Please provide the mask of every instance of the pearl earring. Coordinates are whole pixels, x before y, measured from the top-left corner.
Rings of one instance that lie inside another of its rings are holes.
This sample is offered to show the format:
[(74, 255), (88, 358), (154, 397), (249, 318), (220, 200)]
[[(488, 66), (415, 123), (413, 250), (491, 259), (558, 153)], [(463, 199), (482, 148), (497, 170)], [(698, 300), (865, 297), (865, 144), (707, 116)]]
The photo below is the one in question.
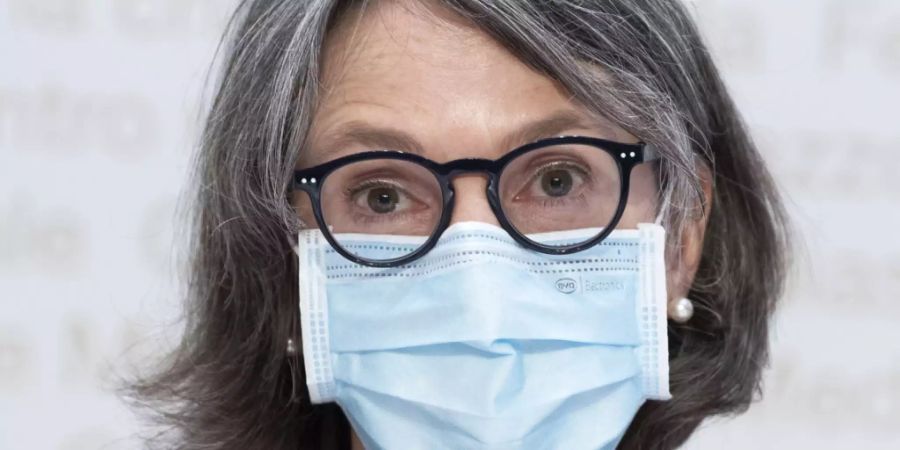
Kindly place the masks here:
[(287, 355), (292, 356), (296, 355), (297, 353), (297, 347), (295, 342), (293, 338), (288, 338), (287, 340), (286, 351)]
[(682, 297), (678, 300), (675, 305), (672, 312), (672, 319), (676, 322), (681, 323), (685, 323), (690, 320), (694, 312), (694, 308), (693, 303), (690, 299)]

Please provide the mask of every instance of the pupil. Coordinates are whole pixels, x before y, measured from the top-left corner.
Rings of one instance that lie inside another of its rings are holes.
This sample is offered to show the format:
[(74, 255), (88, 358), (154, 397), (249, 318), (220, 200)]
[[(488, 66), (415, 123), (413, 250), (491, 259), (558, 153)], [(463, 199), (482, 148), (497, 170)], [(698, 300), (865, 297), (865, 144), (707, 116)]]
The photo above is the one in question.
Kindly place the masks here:
[(398, 201), (398, 196), (396, 190), (389, 188), (374, 188), (369, 191), (367, 200), (368, 204), (372, 211), (381, 214), (392, 212), (396, 208)]
[(546, 172), (542, 177), (541, 182), (542, 188), (545, 193), (550, 196), (555, 197), (566, 195), (572, 189), (572, 178), (569, 172), (565, 170), (561, 170), (557, 169)]

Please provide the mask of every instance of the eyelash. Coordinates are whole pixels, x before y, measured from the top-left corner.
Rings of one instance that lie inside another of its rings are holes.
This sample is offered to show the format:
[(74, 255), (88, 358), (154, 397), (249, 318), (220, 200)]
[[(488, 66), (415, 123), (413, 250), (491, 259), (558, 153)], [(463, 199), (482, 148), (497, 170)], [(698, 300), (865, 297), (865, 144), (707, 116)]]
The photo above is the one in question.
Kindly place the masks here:
[(535, 174), (535, 178), (539, 177), (552, 170), (561, 168), (568, 169), (572, 169), (578, 173), (586, 182), (589, 178), (590, 174), (582, 165), (567, 161), (555, 161), (557, 162), (552, 162), (539, 167)]
[(367, 189), (379, 187), (388, 187), (393, 188), (404, 195), (412, 197), (407, 191), (403, 189), (397, 184), (385, 180), (369, 179), (350, 187), (344, 189), (344, 193), (345, 197), (354, 200), (357, 195)]

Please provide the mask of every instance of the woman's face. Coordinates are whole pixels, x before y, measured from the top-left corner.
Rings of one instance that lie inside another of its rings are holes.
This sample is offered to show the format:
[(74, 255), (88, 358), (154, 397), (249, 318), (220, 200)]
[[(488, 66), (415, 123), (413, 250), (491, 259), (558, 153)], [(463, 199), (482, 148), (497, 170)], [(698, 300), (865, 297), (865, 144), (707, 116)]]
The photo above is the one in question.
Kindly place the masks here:
[[(561, 135), (583, 135), (630, 143), (637, 142), (637, 138), (609, 121), (581, 107), (553, 80), (532, 70), (484, 33), (436, 9), (396, 2), (378, 2), (370, 7), (354, 36), (352, 28), (357, 16), (351, 15), (332, 31), (326, 43), (322, 71), (323, 91), (307, 142), (298, 162), (298, 168), (310, 167), (348, 154), (381, 149), (407, 150), (415, 146), (423, 156), (438, 162), (462, 158), (497, 159), (515, 147), (537, 139)], [(452, 221), (476, 221), (498, 224), (485, 196), (486, 178), (484, 174), (473, 173), (454, 178), (455, 205)], [(634, 228), (638, 222), (652, 221), (655, 213), (656, 184), (649, 164), (640, 164), (632, 173), (628, 205), (617, 228)], [(295, 200), (305, 225), (315, 224), (307, 196), (299, 193)], [(398, 134), (413, 142), (402, 146)], [(364, 133), (368, 138), (350, 138)]]
[[(391, 1), (372, 4), (353, 34), (356, 15), (351, 14), (329, 34), (324, 51), (322, 73), (323, 93), (297, 168), (307, 168), (346, 155), (363, 151), (415, 147), (424, 156), (440, 163), (461, 158), (497, 159), (515, 147), (542, 138), (563, 135), (583, 135), (630, 143), (638, 142), (638, 138), (607, 120), (579, 106), (555, 81), (529, 68), (490, 37), (440, 9)], [(617, 228), (635, 228), (638, 223), (655, 219), (657, 185), (650, 164), (640, 164), (633, 170), (628, 203)], [(451, 222), (474, 220), (498, 225), (486, 199), (486, 176), (474, 172), (454, 179), (456, 205)], [(687, 266), (667, 274), (670, 301), (685, 294), (692, 278), (702, 240), (703, 220), (697, 233), (684, 238)], [(293, 201), (306, 225), (315, 224), (307, 195), (298, 192)], [(354, 437), (354, 448), (363, 448)]]

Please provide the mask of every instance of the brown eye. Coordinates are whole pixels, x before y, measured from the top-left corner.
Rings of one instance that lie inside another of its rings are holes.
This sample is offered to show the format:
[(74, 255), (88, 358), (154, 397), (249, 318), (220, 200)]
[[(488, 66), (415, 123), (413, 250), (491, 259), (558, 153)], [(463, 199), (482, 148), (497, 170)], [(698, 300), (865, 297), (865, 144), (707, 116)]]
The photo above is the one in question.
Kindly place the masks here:
[(372, 211), (379, 214), (384, 214), (389, 213), (395, 210), (399, 201), (399, 195), (396, 189), (389, 187), (375, 187), (370, 189), (369, 190), (367, 196), (367, 204)]
[(571, 174), (568, 170), (562, 169), (553, 169), (545, 172), (541, 177), (541, 187), (544, 193), (551, 197), (558, 197), (566, 195), (571, 191), (573, 184), (573, 179)]

